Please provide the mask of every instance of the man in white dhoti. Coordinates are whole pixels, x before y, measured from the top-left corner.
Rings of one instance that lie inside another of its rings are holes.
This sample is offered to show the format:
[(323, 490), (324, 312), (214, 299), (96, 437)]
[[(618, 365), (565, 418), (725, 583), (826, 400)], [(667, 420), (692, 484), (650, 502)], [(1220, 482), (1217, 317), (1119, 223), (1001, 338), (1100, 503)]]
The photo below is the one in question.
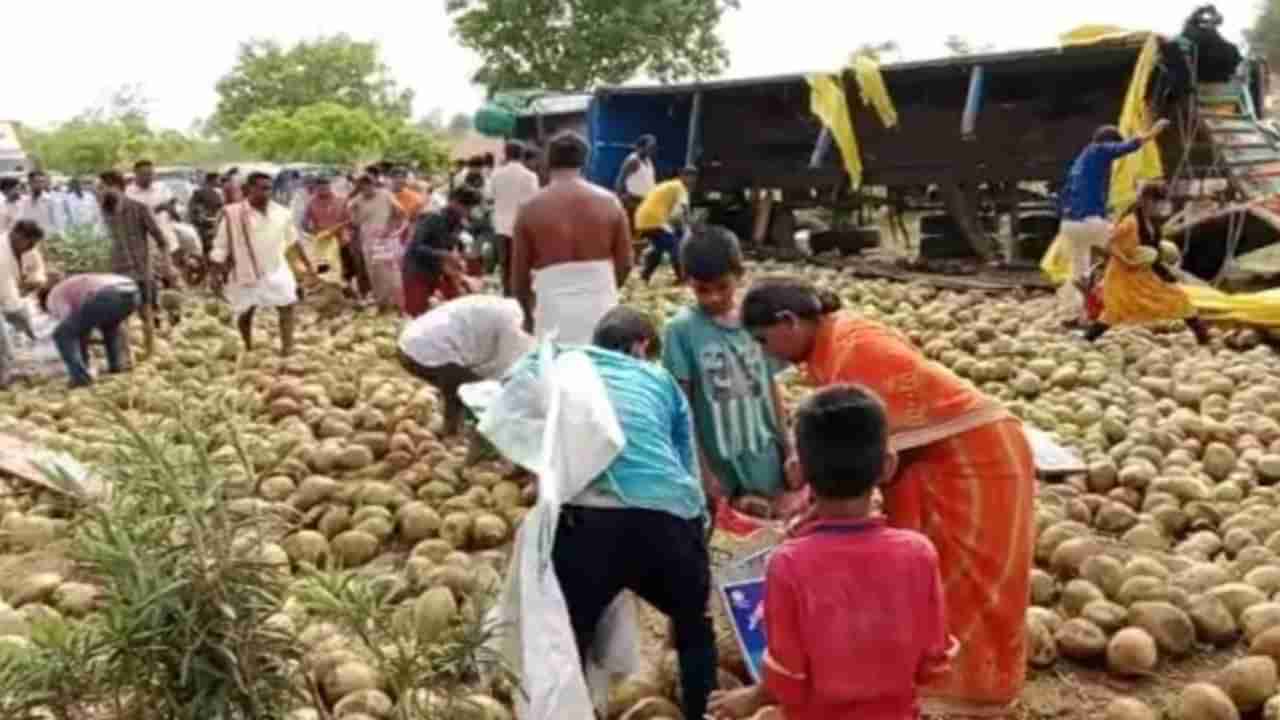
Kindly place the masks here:
[(235, 315), (246, 350), (253, 350), (252, 327), (255, 310), (259, 307), (278, 308), (283, 356), (289, 356), (293, 351), (294, 307), (298, 298), (297, 283), (286, 259), (286, 251), (297, 242), (297, 233), (290, 210), (271, 201), (271, 178), (263, 173), (253, 173), (248, 178), (245, 200), (227, 206), (217, 228), (210, 259), (228, 277), (223, 291)]
[(629, 225), (625, 211), (615, 195), (586, 181), (581, 174), (587, 155), (587, 144), (577, 133), (563, 132), (550, 141), (547, 154), (551, 183), (518, 208), (514, 226), (511, 263), (512, 290), (525, 309), (528, 323), (541, 339), (554, 332), (561, 343), (588, 344), (600, 319), (618, 303), (618, 288), (624, 284), (632, 268), (632, 249)]

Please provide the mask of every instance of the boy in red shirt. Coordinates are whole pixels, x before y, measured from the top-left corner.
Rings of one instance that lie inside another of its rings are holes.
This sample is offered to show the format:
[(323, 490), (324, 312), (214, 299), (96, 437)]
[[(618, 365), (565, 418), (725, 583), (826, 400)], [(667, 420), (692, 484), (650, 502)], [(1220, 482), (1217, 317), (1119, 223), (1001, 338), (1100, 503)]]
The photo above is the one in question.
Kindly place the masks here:
[(956, 648), (947, 634), (937, 553), (927, 538), (915, 532), (888, 528), (882, 518), (872, 516), (872, 494), (877, 484), (894, 477), (898, 457), (888, 448), (886, 412), (882, 403), (870, 390), (854, 385), (834, 385), (814, 393), (795, 413), (794, 437), (799, 471), (816, 496), (813, 510), (770, 558), (765, 581), (764, 609), (767, 644), (760, 686), (713, 694), (708, 715), (717, 720), (749, 717), (766, 705), (780, 706), (774, 716), (792, 720), (909, 720), (919, 717), (917, 687), (945, 673)]

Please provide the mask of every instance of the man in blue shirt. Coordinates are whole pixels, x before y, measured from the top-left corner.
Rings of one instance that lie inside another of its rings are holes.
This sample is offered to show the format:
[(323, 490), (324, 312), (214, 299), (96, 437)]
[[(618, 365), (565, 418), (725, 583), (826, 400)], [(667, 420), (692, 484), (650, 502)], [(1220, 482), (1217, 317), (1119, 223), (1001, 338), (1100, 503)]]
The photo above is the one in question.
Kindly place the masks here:
[(1105, 248), (1110, 230), (1107, 208), (1113, 162), (1134, 152), (1166, 130), (1169, 124), (1164, 118), (1154, 124), (1148, 132), (1126, 141), (1115, 126), (1102, 126), (1095, 131), (1091, 143), (1082, 150), (1073, 163), (1060, 197), (1061, 232), (1068, 245), (1072, 267), (1072, 277), (1060, 287), (1058, 298), (1060, 306), (1069, 319), (1068, 324), (1078, 324), (1085, 321), (1082, 289), (1091, 267), (1091, 255), (1094, 248)]
[[(646, 360), (658, 354), (659, 337), (652, 321), (635, 309), (619, 306), (608, 312), (596, 326), (592, 347), (573, 347), (587, 353), (602, 380), (625, 437), (625, 446), (606, 471), (563, 507), (553, 547), (553, 559), (581, 656), (590, 652), (599, 619), (622, 590), (630, 590), (671, 618), (679, 666), (685, 718), (702, 718), (717, 674), (715, 637), (707, 606), (710, 590), (710, 559), (704, 531), (707, 520), (706, 501), (701, 484), (690, 409), (679, 383), (662, 367)], [(525, 356), (508, 375), (539, 371), (537, 353)]]

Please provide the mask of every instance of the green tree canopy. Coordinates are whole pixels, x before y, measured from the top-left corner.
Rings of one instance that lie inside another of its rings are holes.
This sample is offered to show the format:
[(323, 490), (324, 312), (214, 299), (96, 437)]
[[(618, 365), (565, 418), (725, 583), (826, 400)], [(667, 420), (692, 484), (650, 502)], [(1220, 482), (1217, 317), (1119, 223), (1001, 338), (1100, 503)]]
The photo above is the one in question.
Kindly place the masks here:
[(233, 134), (254, 114), (266, 110), (278, 110), (287, 114), (312, 105), (331, 103), (362, 110), (376, 117), (409, 118), (414, 93), (398, 86), (380, 56), (378, 43), (356, 41), (342, 34), (297, 44), (287, 49), (272, 40), (255, 39), (242, 44), (236, 64), (216, 85), (219, 99), (213, 122), (222, 131)]
[(364, 109), (347, 107), (329, 102), (322, 102), (300, 108), (291, 112), (279, 109), (262, 110), (251, 115), (235, 134), (235, 139), (244, 147), (263, 159), (279, 162), (297, 161), (333, 164), (348, 164), (386, 156), (430, 171), (443, 167), (447, 161), (447, 149), (434, 133), (400, 119), (378, 117)]
[(387, 132), (367, 109), (346, 107), (332, 102), (321, 102), (292, 110), (273, 108), (257, 111), (248, 117), (234, 134), (235, 139), (256, 155), (270, 161), (304, 161), (330, 163), (349, 163), (378, 154), (387, 146)]
[(214, 163), (244, 158), (243, 152), (232, 143), (210, 141), (193, 134), (186, 134), (173, 130), (156, 130), (149, 126), (146, 98), (136, 86), (127, 86), (116, 90), (105, 103), (85, 110), (74, 118), (48, 129), (20, 126), (19, 131), (24, 146), (37, 160), (41, 168), (71, 174), (93, 174), (110, 168), (127, 167), (139, 159), (148, 158), (160, 165)]
[(601, 83), (618, 84), (643, 74), (664, 82), (715, 75), (725, 68), (729, 56), (716, 31), (726, 9), (738, 7), (738, 0), (447, 0), (447, 9), (453, 19), (455, 38), (482, 58), (482, 66), (472, 79), (492, 92), (519, 89), (586, 89)]
[(1245, 31), (1245, 36), (1253, 52), (1264, 57), (1273, 68), (1280, 68), (1280, 0), (1265, 0), (1261, 5), (1259, 14), (1252, 28)]

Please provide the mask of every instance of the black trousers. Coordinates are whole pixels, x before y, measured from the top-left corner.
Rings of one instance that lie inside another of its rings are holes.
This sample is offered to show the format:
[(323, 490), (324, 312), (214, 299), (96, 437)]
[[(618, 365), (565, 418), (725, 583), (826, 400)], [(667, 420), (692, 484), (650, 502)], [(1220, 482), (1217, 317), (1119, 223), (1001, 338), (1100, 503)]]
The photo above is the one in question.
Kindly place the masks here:
[(585, 656), (592, 646), (596, 625), (608, 607), (622, 590), (630, 590), (672, 619), (680, 672), (685, 718), (703, 718), (710, 691), (715, 687), (717, 662), (714, 632), (708, 606), (710, 590), (710, 559), (701, 520), (685, 520), (667, 513), (638, 509), (601, 509), (566, 506), (562, 512), (553, 548), (554, 567), (564, 593), (580, 654)]

